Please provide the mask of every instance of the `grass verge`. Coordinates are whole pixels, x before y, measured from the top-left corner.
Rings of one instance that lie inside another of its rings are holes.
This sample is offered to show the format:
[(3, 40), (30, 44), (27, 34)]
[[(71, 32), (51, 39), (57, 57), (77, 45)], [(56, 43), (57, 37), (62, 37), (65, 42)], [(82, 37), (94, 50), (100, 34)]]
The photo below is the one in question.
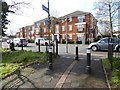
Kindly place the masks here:
[(120, 88), (120, 58), (115, 58), (114, 56), (113, 61), (113, 70), (111, 70), (111, 66), (109, 61), (108, 58), (104, 59), (103, 62), (105, 68), (107, 73), (110, 84), (112, 88)]
[(29, 51), (11, 51), (4, 49), (0, 49), (0, 50), (2, 53), (2, 63), (0, 65), (1, 66), (0, 71), (0, 75), (1, 79), (2, 79), (14, 72), (19, 69), (31, 63), (36, 62), (43, 63), (47, 62), (47, 54), (45, 53), (41, 53)]

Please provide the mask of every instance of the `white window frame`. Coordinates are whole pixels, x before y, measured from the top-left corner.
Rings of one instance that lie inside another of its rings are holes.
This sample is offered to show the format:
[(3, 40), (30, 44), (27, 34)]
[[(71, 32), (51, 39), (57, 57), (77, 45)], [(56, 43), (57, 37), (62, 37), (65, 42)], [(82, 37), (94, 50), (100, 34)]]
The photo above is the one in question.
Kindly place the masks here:
[[(83, 22), (84, 18), (86, 17), (84, 16), (78, 16), (78, 20), (79, 23)], [(79, 21), (81, 19), (83, 21)]]
[(65, 39), (65, 35), (63, 33), (62, 35), (62, 39)]
[(55, 33), (59, 33), (59, 25), (56, 25), (55, 32)]
[(69, 34), (69, 39), (72, 39), (72, 34)]
[(33, 25), (32, 28), (33, 31), (35, 29)]
[(63, 24), (65, 20), (64, 19), (60, 19), (62, 20), (62, 22)]
[(62, 26), (62, 31), (65, 31), (65, 26)]
[(40, 26), (40, 23), (37, 23), (37, 28), (41, 27)]
[(69, 25), (69, 30), (72, 31), (72, 25)]
[(46, 28), (44, 28), (44, 33), (46, 33)]
[(84, 25), (82, 23), (81, 25), (77, 25), (78, 32), (81, 31), (83, 31)]
[(46, 25), (44, 20), (44, 23), (43, 21), (44, 25)]
[(69, 20), (69, 22), (72, 22), (72, 17), (70, 17)]

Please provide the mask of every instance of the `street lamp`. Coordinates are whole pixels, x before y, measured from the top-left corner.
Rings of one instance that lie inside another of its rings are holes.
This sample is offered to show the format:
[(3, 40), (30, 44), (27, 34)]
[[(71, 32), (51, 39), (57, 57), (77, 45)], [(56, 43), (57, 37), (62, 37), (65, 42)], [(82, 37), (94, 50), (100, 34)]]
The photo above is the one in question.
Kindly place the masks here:
[(48, 25), (49, 37), (49, 49), (50, 47), (50, 18), (49, 5), (49, 0), (48, 1)]
[(68, 53), (68, 23), (69, 19), (68, 21), (68, 16), (66, 16), (66, 53)]
[(52, 60), (52, 52), (51, 48), (52, 50), (50, 43), (50, 22), (51, 22), (50, 18), (49, 5), (49, 0), (48, 1), (48, 7), (47, 7), (43, 5), (42, 6), (43, 10), (47, 12), (48, 14), (48, 28), (49, 36), (48, 34), (49, 40), (49, 59), (48, 57), (49, 63), (49, 69), (52, 70), (53, 69)]

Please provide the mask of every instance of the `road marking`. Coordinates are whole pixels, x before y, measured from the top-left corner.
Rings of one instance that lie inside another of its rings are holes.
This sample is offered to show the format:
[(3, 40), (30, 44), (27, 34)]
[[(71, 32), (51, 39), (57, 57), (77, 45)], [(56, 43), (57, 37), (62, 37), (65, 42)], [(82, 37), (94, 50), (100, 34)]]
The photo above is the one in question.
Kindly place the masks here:
[(99, 61), (101, 59), (92, 59), (95, 61)]
[[(106, 55), (94, 54), (91, 53), (91, 55), (103, 57), (104, 57), (108, 56)], [(79, 55), (88, 55), (85, 53), (79, 53)]]
[(68, 75), (73, 67), (76, 63), (78, 61), (73, 61), (73, 63), (68, 67), (59, 80), (55, 87), (56, 88), (62, 88), (63, 85)]
[(85, 58), (80, 58), (78, 59), (83, 60)]

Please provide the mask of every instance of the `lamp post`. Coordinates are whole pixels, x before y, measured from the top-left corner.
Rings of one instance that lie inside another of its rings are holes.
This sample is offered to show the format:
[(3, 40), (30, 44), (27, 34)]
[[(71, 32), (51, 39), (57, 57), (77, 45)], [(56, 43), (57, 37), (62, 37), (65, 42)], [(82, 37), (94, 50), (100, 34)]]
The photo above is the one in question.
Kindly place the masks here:
[(50, 19), (49, 6), (49, 0), (48, 1), (48, 7), (47, 7), (43, 5), (42, 4), (42, 9), (48, 13), (48, 28), (49, 36), (48, 34), (49, 40), (49, 59), (48, 57), (49, 63), (49, 69), (52, 70), (53, 69), (52, 62), (52, 54), (51, 50), (52, 52), (51, 48), (52, 50), (50, 43), (50, 24), (51, 20)]
[(51, 48), (52, 50), (50, 43), (50, 26), (51, 22), (50, 18), (49, 5), (49, 0), (48, 1), (48, 25), (49, 37), (49, 69), (52, 70), (53, 69), (52, 58), (52, 51)]
[(68, 16), (66, 16), (66, 53), (68, 53)]
[(50, 18), (49, 5), (49, 0), (48, 1), (48, 28), (49, 36), (48, 34), (49, 40), (49, 49), (50, 47)]

